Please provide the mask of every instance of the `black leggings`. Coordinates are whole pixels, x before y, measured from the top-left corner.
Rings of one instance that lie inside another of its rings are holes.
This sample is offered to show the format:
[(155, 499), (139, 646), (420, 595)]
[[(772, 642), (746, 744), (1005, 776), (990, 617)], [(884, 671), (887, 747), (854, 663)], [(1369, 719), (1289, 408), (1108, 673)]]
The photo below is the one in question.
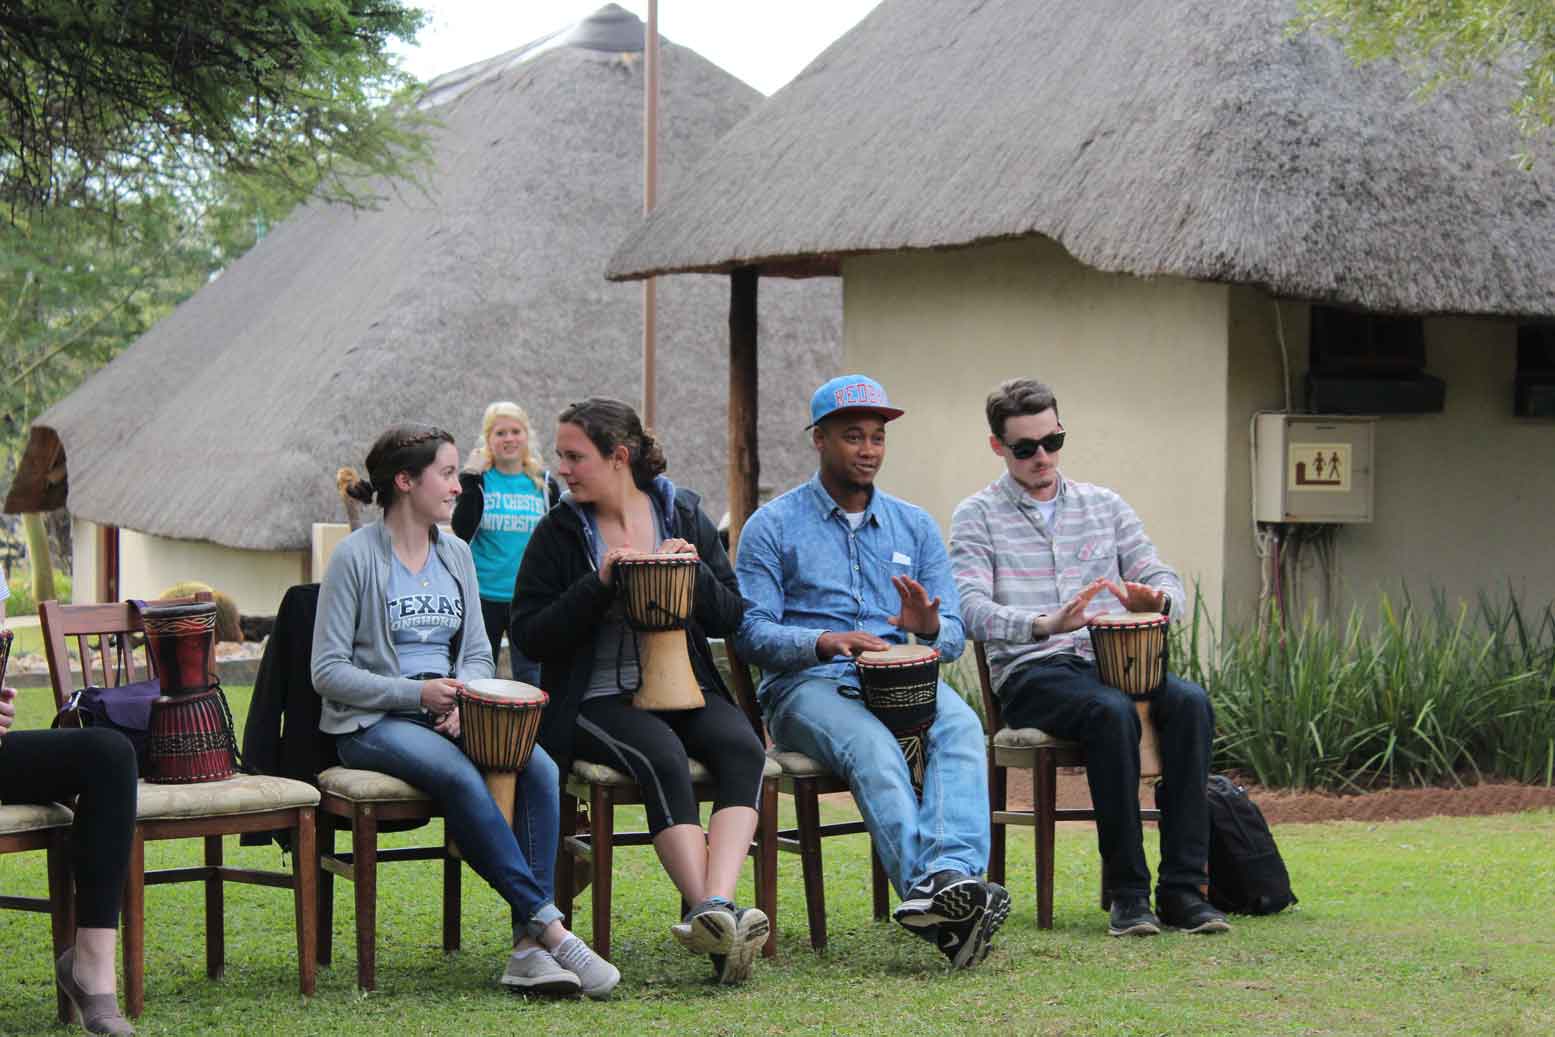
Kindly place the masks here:
[(651, 711), (635, 708), (628, 695), (614, 695), (586, 700), (580, 705), (574, 746), (577, 757), (630, 773), (642, 788), (650, 832), (655, 835), (673, 824), (700, 824), (698, 805), (689, 777), (688, 755), (697, 759), (713, 774), (717, 788), (713, 811), (734, 806), (758, 809), (765, 753), (746, 717), (733, 703), (717, 694), (708, 694), (704, 707), (691, 710)]
[(71, 863), (76, 889), (77, 926), (89, 928), (117, 928), (137, 809), (137, 765), (133, 746), (121, 733), (107, 729), (10, 731), (0, 739), (0, 802), (40, 804), (63, 801), (78, 795), (71, 841)]

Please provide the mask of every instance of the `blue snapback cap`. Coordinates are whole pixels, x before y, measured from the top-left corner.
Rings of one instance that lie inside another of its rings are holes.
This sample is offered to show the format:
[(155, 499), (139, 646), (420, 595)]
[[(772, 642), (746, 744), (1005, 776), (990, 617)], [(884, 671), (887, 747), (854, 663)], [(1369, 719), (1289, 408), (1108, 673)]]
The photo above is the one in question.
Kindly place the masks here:
[(831, 415), (847, 411), (861, 411), (875, 414), (889, 421), (901, 416), (905, 411), (891, 406), (884, 387), (873, 379), (861, 374), (850, 374), (833, 378), (818, 388), (812, 397), (810, 410), (811, 418), (810, 428)]

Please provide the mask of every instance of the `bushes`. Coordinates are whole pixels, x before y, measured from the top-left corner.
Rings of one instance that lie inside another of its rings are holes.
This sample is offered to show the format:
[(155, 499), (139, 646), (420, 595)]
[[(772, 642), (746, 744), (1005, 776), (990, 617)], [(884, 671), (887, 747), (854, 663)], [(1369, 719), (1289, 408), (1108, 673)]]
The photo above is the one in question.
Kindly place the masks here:
[[(31, 575), (26, 570), (19, 568), (8, 574), (7, 585), (11, 595), (5, 603), (6, 614), (10, 616), (33, 615), (37, 613), (37, 604), (33, 596)], [(55, 599), (67, 602), (71, 600), (72, 590), (71, 575), (55, 570), (54, 577)]]
[(1174, 668), (1208, 688), (1217, 712), (1216, 766), (1246, 771), (1268, 786), (1353, 790), (1385, 785), (1434, 785), (1490, 774), (1549, 785), (1555, 782), (1555, 612), (1549, 607), (1532, 623), (1509, 594), (1505, 604), (1482, 595), (1477, 605), (1452, 608), (1437, 594), (1428, 609), (1419, 608), (1406, 594), (1400, 605), (1383, 596), (1375, 623), (1367, 624), (1356, 610), (1341, 628), (1311, 621), (1228, 631), (1216, 646), (1199, 601), (1189, 622), (1174, 633)]

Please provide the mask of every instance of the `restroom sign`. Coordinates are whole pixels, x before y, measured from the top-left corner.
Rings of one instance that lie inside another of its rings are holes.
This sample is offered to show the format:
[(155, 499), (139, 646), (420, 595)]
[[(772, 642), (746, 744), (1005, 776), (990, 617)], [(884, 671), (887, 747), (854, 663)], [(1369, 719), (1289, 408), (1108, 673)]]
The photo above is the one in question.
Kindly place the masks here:
[(1292, 491), (1347, 492), (1351, 489), (1351, 443), (1299, 443), (1289, 445), (1287, 488)]

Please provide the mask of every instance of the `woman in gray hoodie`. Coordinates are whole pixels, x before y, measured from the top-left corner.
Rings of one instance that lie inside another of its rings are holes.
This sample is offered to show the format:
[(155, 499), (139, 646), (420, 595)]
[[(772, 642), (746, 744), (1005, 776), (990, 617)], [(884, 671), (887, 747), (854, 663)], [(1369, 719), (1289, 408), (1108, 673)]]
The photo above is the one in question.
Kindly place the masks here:
[(355, 498), (380, 505), (384, 519), (353, 532), (334, 550), (321, 586), (313, 641), (312, 678), (323, 701), (320, 729), (335, 736), (338, 754), (345, 766), (389, 773), (421, 789), (442, 806), (447, 830), (472, 868), (509, 902), (513, 915), (514, 948), (500, 981), (506, 986), (531, 993), (609, 996), (620, 974), (566, 929), (553, 900), (552, 878), (559, 828), (558, 769), (539, 746), (519, 779), (513, 826), (502, 816), (479, 771), (460, 748), (458, 697), (465, 681), (493, 676), (493, 657), (481, 616), (476, 572), (467, 543), (438, 529), (449, 520), (460, 490), (458, 454), (451, 434), (429, 425), (399, 425), (380, 436), (365, 459), (369, 475), (348, 490)]

